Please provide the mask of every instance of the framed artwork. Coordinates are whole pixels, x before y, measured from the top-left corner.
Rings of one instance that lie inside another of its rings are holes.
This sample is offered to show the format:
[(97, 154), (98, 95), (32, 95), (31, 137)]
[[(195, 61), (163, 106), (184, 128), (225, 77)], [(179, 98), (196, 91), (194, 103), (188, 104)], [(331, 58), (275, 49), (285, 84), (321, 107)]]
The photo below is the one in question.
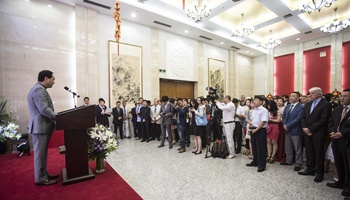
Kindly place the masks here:
[(213, 88), (216, 89), (217, 89), (217, 93), (219, 97), (220, 98), (224, 98), (225, 94), (225, 61), (220, 60), (211, 58), (208, 58), (208, 86)]
[[(128, 104), (133, 103), (138, 101), (138, 98), (142, 96), (142, 47), (135, 45), (123, 43), (119, 43), (119, 48), (117, 43), (113, 41), (108, 41), (109, 55), (109, 88), (110, 106), (115, 104), (116, 101), (121, 101), (125, 100)], [(119, 56), (118, 53), (118, 48), (119, 50)]]

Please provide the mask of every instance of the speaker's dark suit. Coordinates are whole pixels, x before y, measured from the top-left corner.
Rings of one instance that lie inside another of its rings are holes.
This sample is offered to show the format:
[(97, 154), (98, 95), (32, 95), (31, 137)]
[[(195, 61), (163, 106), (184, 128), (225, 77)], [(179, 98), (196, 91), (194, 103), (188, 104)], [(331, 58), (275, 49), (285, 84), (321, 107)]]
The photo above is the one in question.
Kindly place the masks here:
[(324, 146), (326, 137), (328, 134), (328, 126), (327, 128), (328, 121), (331, 116), (331, 104), (327, 101), (321, 98), (319, 102), (315, 107), (312, 113), (310, 113), (311, 107), (313, 102), (308, 102), (305, 106), (301, 119), (302, 128), (308, 128), (312, 134), (312, 136), (309, 136), (305, 133), (303, 133), (303, 138), (305, 143), (306, 151), (307, 162), (306, 163), (307, 169), (312, 170), (316, 169), (316, 173), (322, 175), (324, 174), (324, 169), (325, 153)]
[[(108, 117), (110, 117), (110, 114), (101, 114), (102, 112), (102, 110), (100, 106), (98, 104), (96, 107), (96, 120), (97, 124), (103, 125), (107, 127), (109, 127), (109, 121)], [(103, 110), (106, 111), (107, 107), (105, 106), (104, 105)]]
[[(112, 109), (112, 114), (114, 118), (113, 117), (114, 131), (116, 135), (119, 128), (120, 138), (123, 139), (123, 115), (124, 117), (123, 109), (121, 108), (117, 109), (119, 108), (116, 107)], [(117, 118), (121, 117), (121, 119), (120, 120)]]
[[(142, 139), (148, 141), (149, 139), (149, 130), (151, 121), (150, 112), (150, 107), (146, 106), (148, 107), (143, 107), (140, 109), (140, 113), (139, 115), (141, 118), (141, 127)], [(145, 119), (145, 123), (144, 121)]]
[(344, 186), (344, 189), (349, 190), (350, 188), (349, 160), (350, 156), (347, 155), (346, 146), (347, 140), (349, 139), (350, 133), (350, 112), (347, 113), (347, 114), (341, 122), (341, 118), (343, 111), (343, 106), (334, 109), (333, 114), (329, 122), (329, 132), (337, 132), (338, 130), (338, 125), (339, 127), (339, 132), (344, 136), (339, 139), (333, 139), (332, 142), (332, 146), (335, 162), (336, 167), (339, 180), (338, 183), (343, 186)]
[(131, 109), (132, 119), (132, 121), (131, 119), (133, 125), (134, 135), (135, 138), (138, 137), (137, 124), (137, 116), (136, 107), (135, 107)]

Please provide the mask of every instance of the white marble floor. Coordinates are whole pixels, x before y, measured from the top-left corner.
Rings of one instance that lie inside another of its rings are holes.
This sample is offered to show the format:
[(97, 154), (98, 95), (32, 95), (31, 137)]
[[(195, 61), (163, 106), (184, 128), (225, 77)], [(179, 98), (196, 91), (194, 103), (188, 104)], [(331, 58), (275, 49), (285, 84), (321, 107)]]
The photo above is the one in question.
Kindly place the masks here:
[(256, 168), (245, 167), (245, 164), (251, 162), (244, 154), (238, 154), (234, 159), (204, 158), (204, 154), (199, 155), (195, 155), (191, 153), (193, 145), (186, 152), (181, 154), (177, 153), (177, 144), (170, 150), (167, 145), (161, 149), (157, 148), (159, 141), (153, 141), (149, 143), (142, 143), (138, 140), (130, 139), (125, 139), (120, 141), (120, 145), (118, 150), (109, 155), (107, 161), (131, 186), (142, 198), (147, 200), (196, 199), (204, 200), (209, 199), (287, 199), (318, 199), (328, 199), (326, 200), (342, 199), (341, 190), (329, 188), (325, 185), (332, 180), (333, 169), (325, 176), (325, 180), (321, 183), (315, 183), (312, 176), (301, 176), (293, 171), (293, 166), (280, 166), (277, 162), (273, 164), (268, 164), (266, 172), (258, 173)]

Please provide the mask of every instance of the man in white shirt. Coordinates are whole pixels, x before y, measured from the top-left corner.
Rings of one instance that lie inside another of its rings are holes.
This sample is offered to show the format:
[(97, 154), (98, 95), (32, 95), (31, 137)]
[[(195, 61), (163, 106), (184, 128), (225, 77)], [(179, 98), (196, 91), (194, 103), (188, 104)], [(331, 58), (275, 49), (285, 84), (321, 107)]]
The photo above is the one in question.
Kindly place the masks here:
[(128, 108), (126, 106), (126, 101), (124, 101), (122, 102), (123, 116), (123, 133), (124, 133), (126, 138), (131, 139), (131, 136), (129, 132), (130, 128), (129, 130), (129, 118), (130, 120), (129, 113), (130, 115)]
[(231, 101), (231, 96), (227, 95), (224, 98), (224, 103), (222, 103), (218, 101), (216, 101), (216, 104), (219, 109), (223, 111), (223, 120), (224, 124), (223, 128), (227, 143), (229, 148), (229, 152), (230, 154), (227, 158), (231, 159), (234, 158), (235, 152), (233, 138), (233, 132), (235, 128), (234, 117), (235, 119), (235, 106)]
[(242, 143), (243, 125), (245, 118), (245, 109), (239, 104), (239, 100), (235, 98), (233, 98), (232, 102), (233, 102), (236, 108), (235, 113), (235, 120), (234, 138), (235, 150), (236, 154), (239, 154), (241, 151)]
[(255, 107), (252, 113), (252, 119), (250, 123), (250, 126), (252, 130), (251, 140), (253, 153), (253, 161), (245, 166), (249, 167), (254, 166), (258, 166), (258, 172), (262, 172), (266, 169), (266, 165), (267, 143), (267, 132), (266, 130), (267, 124), (269, 117), (269, 111), (265, 108), (262, 105), (263, 101), (263, 97), (257, 96), (254, 99), (254, 103)]
[(156, 97), (154, 100), (154, 104), (151, 108), (151, 139), (149, 140), (155, 140), (156, 137), (158, 141), (160, 141), (161, 125), (161, 117), (160, 113), (161, 107), (159, 104), (159, 101)]

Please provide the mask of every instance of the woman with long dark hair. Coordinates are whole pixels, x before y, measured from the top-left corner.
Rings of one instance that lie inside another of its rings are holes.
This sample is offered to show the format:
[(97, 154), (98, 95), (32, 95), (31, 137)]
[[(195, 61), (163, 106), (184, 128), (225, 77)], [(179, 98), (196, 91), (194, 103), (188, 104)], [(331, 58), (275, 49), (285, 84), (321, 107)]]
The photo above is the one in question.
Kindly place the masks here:
[(205, 132), (205, 126), (198, 126), (198, 123), (195, 116), (202, 117), (205, 115), (205, 106), (203, 105), (204, 101), (204, 99), (199, 98), (199, 100), (192, 99), (190, 105), (191, 106), (190, 108), (191, 124), (190, 122), (191, 130), (191, 134), (194, 135), (195, 146), (195, 150), (191, 153), (193, 153), (196, 155), (201, 154), (202, 152), (202, 142), (201, 137)]
[(269, 115), (270, 115), (267, 128), (267, 144), (268, 156), (267, 160), (270, 164), (274, 163), (276, 154), (278, 149), (278, 139), (280, 131), (279, 128), (279, 124), (282, 120), (282, 116), (280, 111), (279, 110), (275, 101), (271, 100), (270, 100), (268, 105)]

